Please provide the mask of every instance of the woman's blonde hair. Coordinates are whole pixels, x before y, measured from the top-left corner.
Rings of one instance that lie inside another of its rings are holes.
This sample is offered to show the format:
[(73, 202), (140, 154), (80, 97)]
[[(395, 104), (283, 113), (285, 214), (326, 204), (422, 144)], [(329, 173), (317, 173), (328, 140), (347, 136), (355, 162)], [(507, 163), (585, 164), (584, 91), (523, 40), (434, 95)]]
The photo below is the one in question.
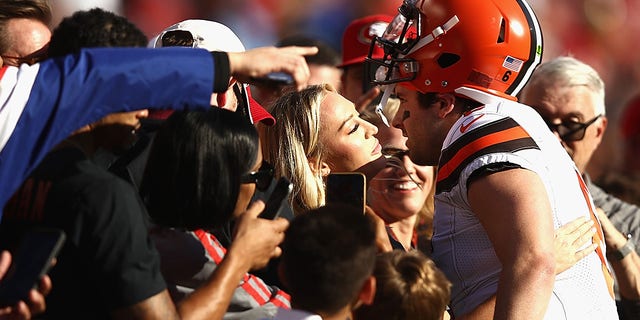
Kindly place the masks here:
[(320, 105), (327, 93), (336, 91), (330, 84), (310, 86), (299, 92), (289, 92), (277, 99), (270, 108), (270, 113), (277, 119), (275, 125), (271, 126), (260, 125), (261, 140), (264, 159), (274, 165), (276, 178), (284, 176), (292, 182), (294, 186), (290, 201), (295, 214), (322, 206), (325, 202), (325, 188), (320, 168), (323, 159), (324, 151), (319, 139), (320, 121)]

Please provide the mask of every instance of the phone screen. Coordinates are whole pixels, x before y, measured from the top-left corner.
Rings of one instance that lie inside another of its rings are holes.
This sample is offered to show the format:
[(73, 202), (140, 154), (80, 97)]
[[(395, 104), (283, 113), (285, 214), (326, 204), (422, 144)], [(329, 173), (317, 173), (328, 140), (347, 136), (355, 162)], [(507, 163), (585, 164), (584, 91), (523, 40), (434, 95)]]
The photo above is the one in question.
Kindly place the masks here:
[(274, 188), (266, 202), (264, 211), (258, 216), (261, 218), (273, 220), (280, 215), (282, 210), (290, 193), (292, 192), (293, 186), (286, 177), (281, 177), (277, 182)]
[(23, 237), (17, 250), (12, 255), (12, 263), (9, 269), (5, 275), (0, 281), (0, 306), (11, 306), (21, 300), (26, 300), (30, 290), (36, 286), (41, 277), (45, 275), (51, 266), (52, 259), (56, 257), (65, 240), (65, 234), (62, 230), (45, 228), (34, 228), (26, 233)]
[(273, 87), (280, 87), (292, 85), (294, 82), (294, 78), (289, 74), (282, 72), (274, 72), (266, 75), (266, 76), (259, 78), (252, 78), (252, 81), (257, 85), (261, 85)]
[(356, 172), (350, 172), (346, 173), (332, 173), (328, 175), (326, 185), (326, 204), (337, 203), (341, 203), (358, 207), (363, 213), (365, 212), (366, 196), (366, 179), (363, 173)]

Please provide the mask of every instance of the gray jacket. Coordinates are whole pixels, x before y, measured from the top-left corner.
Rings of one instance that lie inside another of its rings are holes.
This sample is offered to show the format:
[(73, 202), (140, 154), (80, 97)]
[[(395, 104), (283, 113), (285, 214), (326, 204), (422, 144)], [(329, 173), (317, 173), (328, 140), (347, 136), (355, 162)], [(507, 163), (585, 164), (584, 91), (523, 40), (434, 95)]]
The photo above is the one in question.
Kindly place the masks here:
[(635, 245), (636, 250), (640, 255), (640, 207), (623, 201), (607, 193), (593, 183), (587, 174), (584, 174), (583, 177), (588, 188), (593, 198), (595, 205), (603, 210), (614, 226), (623, 234), (632, 234), (631, 242)]

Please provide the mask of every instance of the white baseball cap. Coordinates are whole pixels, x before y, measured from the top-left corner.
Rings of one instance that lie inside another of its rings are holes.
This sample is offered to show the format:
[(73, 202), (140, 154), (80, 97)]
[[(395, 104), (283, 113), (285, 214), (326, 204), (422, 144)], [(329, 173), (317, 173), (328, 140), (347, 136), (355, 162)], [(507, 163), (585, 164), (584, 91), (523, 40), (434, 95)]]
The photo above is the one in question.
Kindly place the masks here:
[(162, 37), (167, 33), (171, 31), (185, 31), (190, 33), (193, 39), (193, 47), (198, 48), (202, 48), (211, 51), (240, 52), (245, 51), (245, 47), (235, 33), (231, 29), (224, 25), (215, 21), (196, 19), (189, 19), (170, 26), (166, 28), (158, 35), (152, 38), (147, 47), (163, 47)]
[[(174, 31), (179, 31), (188, 32), (193, 42), (192, 47), (205, 49), (209, 51), (240, 52), (244, 52), (245, 48), (241, 41), (231, 29), (224, 25), (214, 21), (198, 19), (189, 19), (170, 26), (166, 28), (159, 34), (151, 39), (147, 46), (153, 48), (163, 47), (163, 36), (168, 33)], [(248, 85), (243, 84), (246, 94), (252, 121), (261, 122), (268, 125), (272, 125), (276, 122), (273, 116), (256, 101), (252, 98)]]

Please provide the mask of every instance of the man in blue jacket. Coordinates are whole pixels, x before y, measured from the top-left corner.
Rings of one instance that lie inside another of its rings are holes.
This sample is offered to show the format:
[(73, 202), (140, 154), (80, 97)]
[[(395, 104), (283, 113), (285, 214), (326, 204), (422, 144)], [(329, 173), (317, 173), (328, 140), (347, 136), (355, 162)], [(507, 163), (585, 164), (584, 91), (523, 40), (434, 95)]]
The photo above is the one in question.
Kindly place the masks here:
[(239, 53), (209, 52), (205, 50), (187, 50), (183, 48), (151, 49), (114, 48), (110, 49), (88, 49), (79, 54), (48, 60), (31, 66), (23, 65), (19, 67), (5, 66), (0, 69), (0, 207), (4, 207), (7, 200), (49, 150), (73, 131), (110, 113), (134, 110), (140, 106), (147, 106), (151, 109), (195, 109), (208, 106), (212, 88), (214, 92), (221, 92), (227, 89), (229, 75), (248, 83), (271, 72), (286, 72), (292, 75), (298, 88), (305, 86), (309, 73), (303, 55), (312, 54), (318, 49), (312, 48), (289, 47), (285, 48), (259, 48)]

